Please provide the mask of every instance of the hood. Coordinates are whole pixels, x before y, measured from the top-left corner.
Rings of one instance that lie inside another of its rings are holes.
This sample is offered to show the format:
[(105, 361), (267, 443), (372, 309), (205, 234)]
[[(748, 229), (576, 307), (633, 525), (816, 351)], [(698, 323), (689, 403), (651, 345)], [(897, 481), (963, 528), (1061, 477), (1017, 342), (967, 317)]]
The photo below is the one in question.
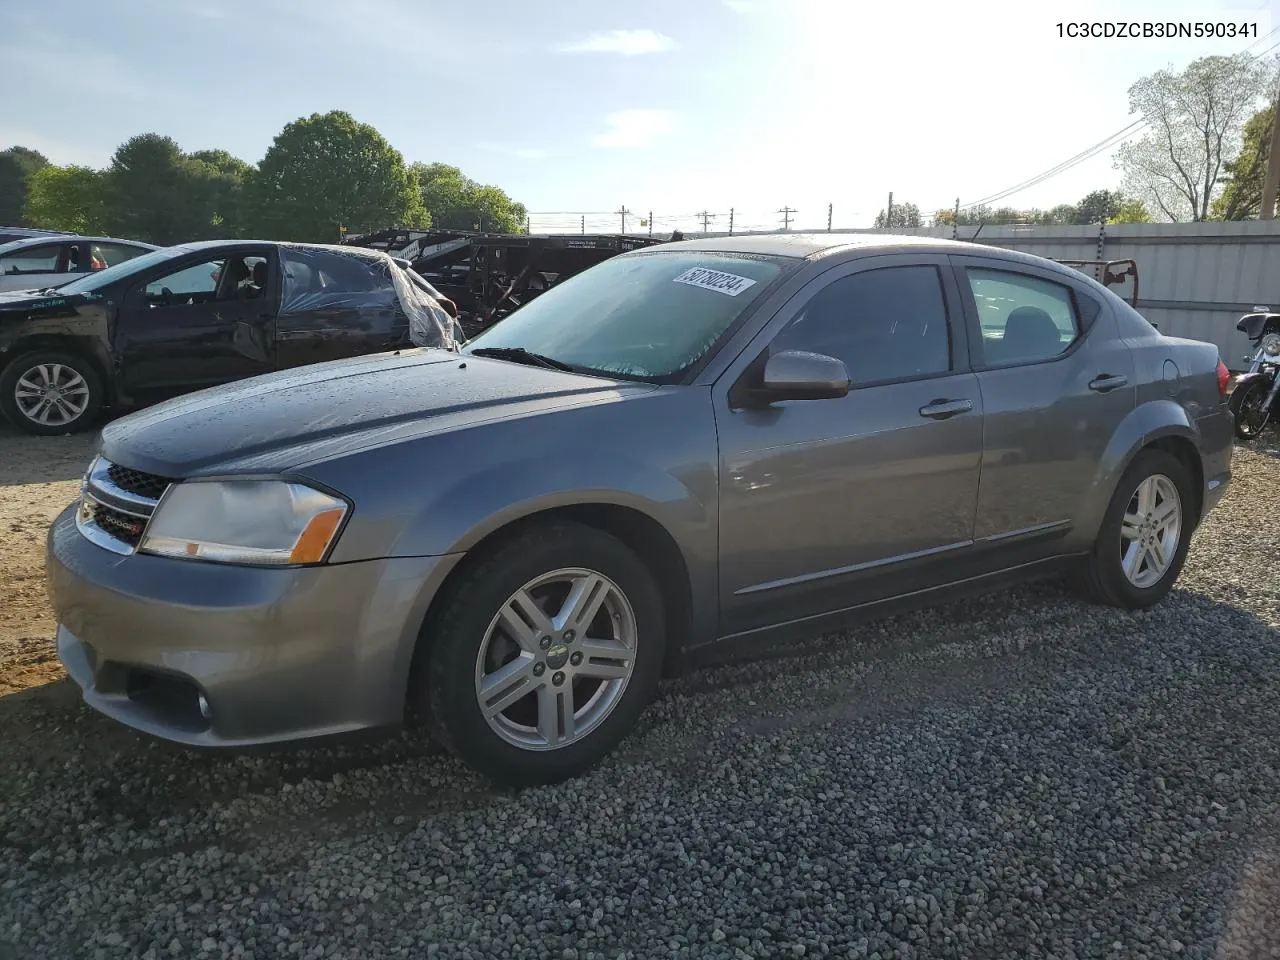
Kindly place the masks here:
[(48, 285), (39, 289), (0, 291), (0, 318), (11, 313), (28, 314), (51, 310), (62, 310), (73, 307), (84, 302), (86, 298), (82, 295), (62, 295), (53, 290), (48, 292)]
[(174, 478), (223, 472), (273, 472), (286, 470), (364, 448), (479, 423), (501, 416), (527, 415), (579, 404), (601, 402), (655, 389), (652, 385), (604, 379), (430, 349), (419, 349), (316, 364), (208, 389), (150, 407), (109, 424), (102, 432), (102, 454), (108, 459), (139, 470)]

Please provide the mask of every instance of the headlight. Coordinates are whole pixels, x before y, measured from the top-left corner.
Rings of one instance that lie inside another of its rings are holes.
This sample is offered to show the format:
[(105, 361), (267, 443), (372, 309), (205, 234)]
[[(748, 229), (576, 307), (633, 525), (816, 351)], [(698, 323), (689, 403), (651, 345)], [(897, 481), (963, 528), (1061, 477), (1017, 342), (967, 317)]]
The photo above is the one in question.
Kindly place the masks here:
[(291, 565), (319, 563), (324, 559), (348, 510), (347, 502), (299, 483), (264, 480), (198, 481), (174, 484), (163, 498), (139, 546), (139, 551), (161, 555), (240, 564)]
[(1270, 357), (1280, 357), (1280, 333), (1270, 333), (1263, 337), (1260, 343), (1260, 348), (1263, 353)]

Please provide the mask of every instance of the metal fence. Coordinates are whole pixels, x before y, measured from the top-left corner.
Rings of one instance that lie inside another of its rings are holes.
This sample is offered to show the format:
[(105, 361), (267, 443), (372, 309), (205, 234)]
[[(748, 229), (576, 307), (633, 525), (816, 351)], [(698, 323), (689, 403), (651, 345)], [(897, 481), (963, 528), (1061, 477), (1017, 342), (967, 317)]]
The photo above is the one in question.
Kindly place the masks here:
[[(1233, 328), (1241, 315), (1261, 305), (1280, 310), (1280, 224), (1279, 220), (1188, 223), (1103, 225), (1021, 225), (941, 227), (886, 230), (862, 229), (831, 230), (831, 234), (874, 233), (952, 238), (1012, 249), (1060, 260), (1134, 260), (1138, 266), (1139, 291), (1138, 309), (1168, 334), (1216, 343), (1229, 367), (1239, 370), (1249, 342)], [(686, 236), (719, 236), (724, 233), (686, 234)]]

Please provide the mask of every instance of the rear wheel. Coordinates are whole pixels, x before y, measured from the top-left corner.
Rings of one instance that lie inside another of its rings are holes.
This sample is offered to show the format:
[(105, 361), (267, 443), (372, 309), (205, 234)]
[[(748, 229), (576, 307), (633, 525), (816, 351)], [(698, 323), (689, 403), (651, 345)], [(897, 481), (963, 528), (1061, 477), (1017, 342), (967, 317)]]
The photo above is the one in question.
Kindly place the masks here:
[(1192, 480), (1186, 466), (1171, 453), (1150, 448), (1139, 453), (1121, 479), (1103, 521), (1094, 548), (1086, 562), (1082, 577), (1088, 593), (1098, 602), (1130, 609), (1142, 609), (1158, 603), (1172, 588), (1183, 568), (1195, 522)]
[(39, 351), (17, 357), (0, 374), (0, 408), (13, 425), (24, 432), (40, 435), (57, 435), (83, 431), (93, 424), (103, 405), (103, 384), (91, 362), (79, 356), (58, 351)]
[(1232, 394), (1230, 406), (1234, 416), (1234, 427), (1236, 435), (1242, 440), (1249, 441), (1256, 439), (1266, 426), (1270, 417), (1270, 411), (1265, 406), (1264, 402), (1272, 386), (1264, 380), (1253, 380)]
[(441, 616), (426, 638), (425, 679), (416, 677), (412, 694), (428, 714), (438, 738), (456, 755), (494, 780), (517, 785), (555, 782), (579, 774), (607, 754), (629, 731), (656, 689), (665, 641), (662, 600), (656, 582), (639, 557), (612, 535), (573, 522), (534, 528), (484, 557), (445, 598)]

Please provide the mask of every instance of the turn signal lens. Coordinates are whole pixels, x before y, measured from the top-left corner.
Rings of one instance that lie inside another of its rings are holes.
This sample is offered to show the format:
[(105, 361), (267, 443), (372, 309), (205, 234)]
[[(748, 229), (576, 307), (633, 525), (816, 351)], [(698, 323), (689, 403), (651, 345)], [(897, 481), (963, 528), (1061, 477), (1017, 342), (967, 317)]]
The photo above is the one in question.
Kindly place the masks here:
[(293, 564), (304, 564), (317, 563), (322, 560), (345, 513), (345, 508), (335, 508), (317, 514), (311, 518), (291, 552), (289, 562)]

